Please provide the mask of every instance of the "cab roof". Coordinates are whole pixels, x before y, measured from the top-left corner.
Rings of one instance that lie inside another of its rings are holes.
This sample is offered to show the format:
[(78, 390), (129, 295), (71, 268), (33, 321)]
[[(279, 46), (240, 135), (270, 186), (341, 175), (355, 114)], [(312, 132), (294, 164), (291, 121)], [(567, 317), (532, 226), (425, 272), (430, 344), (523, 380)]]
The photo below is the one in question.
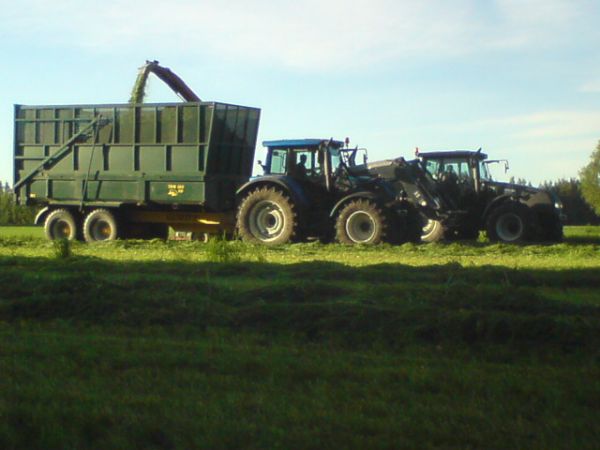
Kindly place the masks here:
[(262, 146), (270, 148), (292, 148), (290, 149), (299, 148), (319, 147), (323, 143), (327, 144), (329, 142), (332, 147), (339, 148), (343, 147), (344, 143), (341, 141), (336, 141), (328, 139), (288, 139), (284, 140), (279, 140), (263, 141)]
[(418, 157), (428, 159), (458, 158), (472, 158), (474, 157), (478, 159), (483, 160), (487, 159), (488, 155), (479, 151), (456, 150), (458, 151), (444, 151), (422, 152), (418, 152)]

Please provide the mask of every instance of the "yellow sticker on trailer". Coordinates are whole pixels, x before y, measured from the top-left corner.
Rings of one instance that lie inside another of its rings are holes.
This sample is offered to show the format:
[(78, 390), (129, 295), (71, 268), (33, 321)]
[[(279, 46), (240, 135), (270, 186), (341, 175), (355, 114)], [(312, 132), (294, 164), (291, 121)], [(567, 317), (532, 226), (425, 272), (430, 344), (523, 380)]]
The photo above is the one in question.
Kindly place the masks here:
[(172, 197), (175, 197), (179, 195), (184, 193), (185, 189), (185, 185), (183, 184), (169, 184), (167, 187), (168, 191), (168, 195)]

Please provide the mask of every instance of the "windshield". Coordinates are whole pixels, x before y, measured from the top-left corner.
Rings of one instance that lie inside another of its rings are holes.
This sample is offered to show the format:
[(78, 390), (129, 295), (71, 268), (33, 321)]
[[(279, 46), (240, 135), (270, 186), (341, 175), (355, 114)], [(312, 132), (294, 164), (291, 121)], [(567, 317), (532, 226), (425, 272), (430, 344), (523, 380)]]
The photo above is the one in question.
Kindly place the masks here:
[(490, 172), (488, 163), (484, 161), (480, 161), (479, 166), (480, 175), (480, 179), (486, 181), (492, 181), (493, 179)]
[(472, 178), (469, 161), (462, 158), (446, 158), (444, 159), (430, 159), (424, 160), (425, 170), (436, 180), (441, 180), (449, 176), (453, 176), (459, 180), (468, 180)]
[(331, 169), (332, 173), (336, 173), (335, 172), (339, 167), (342, 161), (342, 159), (339, 149), (329, 148), (329, 152), (331, 156)]

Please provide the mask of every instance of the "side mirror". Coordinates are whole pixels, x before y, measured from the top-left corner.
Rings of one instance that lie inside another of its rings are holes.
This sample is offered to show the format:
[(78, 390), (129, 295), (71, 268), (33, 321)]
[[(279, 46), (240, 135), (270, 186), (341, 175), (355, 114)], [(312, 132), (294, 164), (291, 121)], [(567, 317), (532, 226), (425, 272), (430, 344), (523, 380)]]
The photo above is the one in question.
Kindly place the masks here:
[(266, 173), (267, 175), (267, 166), (263, 164), (261, 160), (258, 160), (257, 163), (262, 169), (265, 175)]
[(507, 173), (509, 169), (509, 165), (508, 161), (505, 161), (505, 173)]

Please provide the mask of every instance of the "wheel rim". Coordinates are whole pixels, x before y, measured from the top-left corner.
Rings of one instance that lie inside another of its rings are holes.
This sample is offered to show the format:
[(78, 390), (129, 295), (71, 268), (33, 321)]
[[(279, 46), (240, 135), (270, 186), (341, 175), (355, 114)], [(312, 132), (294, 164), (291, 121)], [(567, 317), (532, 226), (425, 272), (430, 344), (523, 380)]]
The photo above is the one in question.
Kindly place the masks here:
[(429, 238), (436, 229), (439, 223), (440, 222), (431, 219), (427, 219), (427, 220), (422, 228), (422, 239), (426, 239)]
[(67, 239), (71, 238), (72, 232), (72, 228), (70, 223), (63, 219), (55, 220), (51, 227), (51, 231), (53, 239)]
[(371, 215), (363, 211), (356, 211), (348, 217), (345, 228), (348, 236), (354, 243), (365, 243), (372, 239), (375, 233), (376, 229), (375, 221), (373, 219)]
[(90, 229), (90, 235), (94, 241), (102, 241), (110, 239), (113, 230), (111, 224), (107, 221), (103, 219), (97, 219), (91, 224)]
[(249, 227), (253, 236), (262, 241), (267, 242), (277, 239), (282, 233), (285, 227), (285, 216), (283, 211), (277, 203), (265, 200), (256, 204), (252, 209), (249, 215)]
[(523, 222), (520, 216), (515, 213), (507, 213), (498, 218), (496, 225), (496, 232), (498, 236), (502, 241), (509, 242), (516, 241), (522, 237), (524, 228)]

